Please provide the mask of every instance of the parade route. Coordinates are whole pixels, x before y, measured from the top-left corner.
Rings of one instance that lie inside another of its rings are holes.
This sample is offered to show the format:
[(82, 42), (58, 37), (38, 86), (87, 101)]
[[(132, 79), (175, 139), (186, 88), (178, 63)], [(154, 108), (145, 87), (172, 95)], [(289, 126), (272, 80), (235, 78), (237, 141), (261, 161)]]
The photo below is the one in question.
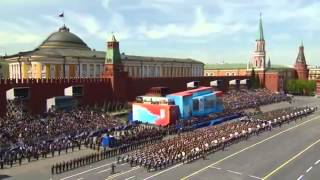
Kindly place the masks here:
[[(266, 132), (257, 136), (252, 137), (248, 141), (244, 141), (229, 147), (224, 151), (220, 151), (216, 153), (209, 155), (206, 160), (200, 159), (192, 163), (186, 164), (178, 164), (163, 170), (149, 173), (143, 168), (135, 167), (131, 168), (129, 165), (117, 166), (117, 175), (110, 175), (110, 170), (99, 173), (102, 169), (97, 170), (95, 169), (87, 173), (77, 175), (68, 179), (143, 179), (196, 179), (211, 179), (224, 180), (235, 179), (239, 180), (244, 179), (262, 179), (283, 164), (299, 153), (299, 156), (274, 173), (269, 176), (268, 179), (299, 179), (298, 171), (291, 172), (292, 167), (298, 169), (307, 170), (309, 166), (316, 163), (302, 160), (297, 166), (294, 162), (303, 157), (314, 161), (319, 154), (314, 150), (320, 147), (319, 143), (320, 132), (316, 130), (320, 128), (320, 118), (319, 113), (315, 114), (298, 122), (293, 122), (280, 128), (275, 128), (270, 132)], [(312, 173), (317, 177), (317, 171), (310, 169), (307, 175), (312, 179)]]

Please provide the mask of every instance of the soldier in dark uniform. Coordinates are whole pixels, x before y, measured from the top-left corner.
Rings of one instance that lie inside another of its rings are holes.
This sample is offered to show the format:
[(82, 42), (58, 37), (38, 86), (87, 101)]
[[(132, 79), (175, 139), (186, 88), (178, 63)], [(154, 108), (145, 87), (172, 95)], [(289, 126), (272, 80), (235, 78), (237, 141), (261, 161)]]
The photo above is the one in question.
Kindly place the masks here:
[(54, 174), (54, 165), (52, 165), (51, 170), (51, 174)]
[(52, 157), (54, 157), (54, 149), (52, 149), (51, 152)]
[(55, 166), (55, 171), (57, 175), (58, 172), (58, 165), (59, 167), (58, 162)]
[(28, 162), (30, 162), (31, 158), (31, 154), (29, 152), (27, 155)]
[(202, 156), (203, 160), (206, 160), (206, 153), (203, 149)]
[(147, 171), (150, 172), (151, 170), (151, 163), (148, 163), (147, 166)]
[(58, 149), (58, 154), (60, 157), (61, 150), (61, 146), (59, 146)]
[(2, 159), (0, 159), (0, 169), (3, 169), (4, 167), (4, 160)]
[(59, 169), (59, 173), (61, 173), (62, 167), (62, 163), (59, 163), (59, 167), (58, 165)]
[(112, 163), (111, 166), (111, 174), (114, 174), (115, 172), (115, 166), (116, 168), (115, 164)]
[(19, 160), (19, 164), (21, 167), (22, 161), (22, 155), (20, 155)]
[(69, 167), (69, 162), (64, 163), (66, 164), (66, 171), (68, 171)]
[(78, 165), (79, 159), (78, 158), (74, 160), (73, 161), (73, 166), (74, 168), (78, 168), (79, 166)]
[(133, 167), (133, 159), (131, 159), (130, 162), (130, 167)]
[(65, 170), (65, 164), (66, 166), (65, 162), (62, 163), (62, 167), (63, 173)]
[(14, 166), (13, 165), (13, 159), (11, 157), (10, 162), (10, 167)]

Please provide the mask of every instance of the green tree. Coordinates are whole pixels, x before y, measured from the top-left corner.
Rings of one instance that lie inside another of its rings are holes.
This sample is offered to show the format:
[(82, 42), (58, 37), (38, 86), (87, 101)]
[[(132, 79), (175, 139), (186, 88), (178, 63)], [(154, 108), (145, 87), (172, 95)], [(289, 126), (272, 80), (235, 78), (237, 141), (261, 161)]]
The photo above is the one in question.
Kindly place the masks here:
[(250, 77), (251, 87), (251, 88), (255, 89), (260, 88), (260, 82), (259, 75), (255, 73), (255, 72), (254, 68), (252, 68)]
[(316, 82), (311, 80), (288, 80), (286, 84), (286, 90), (290, 93), (298, 95), (311, 95), (315, 92), (316, 88)]

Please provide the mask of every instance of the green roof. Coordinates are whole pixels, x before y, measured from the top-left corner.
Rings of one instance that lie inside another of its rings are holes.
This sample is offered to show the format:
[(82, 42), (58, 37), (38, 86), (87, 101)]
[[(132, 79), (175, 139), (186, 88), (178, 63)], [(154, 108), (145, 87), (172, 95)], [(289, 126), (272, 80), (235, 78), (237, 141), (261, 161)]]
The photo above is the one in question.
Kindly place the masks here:
[(216, 64), (205, 64), (204, 69), (245, 69), (247, 68), (247, 64), (241, 63), (224, 63), (222, 64), (218, 63)]
[[(245, 69), (247, 68), (247, 64), (243, 63), (226, 63), (220, 64), (216, 63), (218, 64), (205, 64), (204, 69), (211, 69), (215, 70), (214, 69), (218, 70), (221, 69), (219, 70), (228, 69)], [(287, 66), (283, 65), (271, 65), (271, 69), (284, 69), (288, 68)]]
[(274, 72), (287, 71), (292, 69), (294, 68), (286, 67), (280, 67), (274, 68), (276, 67), (272, 67), (268, 69), (267, 68), (267, 72)]

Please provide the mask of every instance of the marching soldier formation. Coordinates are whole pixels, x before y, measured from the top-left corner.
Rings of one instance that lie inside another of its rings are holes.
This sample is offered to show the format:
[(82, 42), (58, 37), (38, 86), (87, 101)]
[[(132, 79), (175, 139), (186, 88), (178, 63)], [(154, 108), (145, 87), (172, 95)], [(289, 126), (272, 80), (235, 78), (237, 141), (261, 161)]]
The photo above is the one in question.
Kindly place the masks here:
[(121, 162), (126, 162), (130, 163), (130, 166), (144, 166), (148, 171), (153, 170), (157, 170), (168, 167), (180, 162), (187, 163), (195, 160), (201, 158), (205, 159), (208, 153), (212, 153), (218, 150), (222, 150), (226, 147), (241, 140), (245, 140), (252, 135), (259, 135), (262, 131), (270, 130), (274, 127), (279, 126), (284, 123), (288, 123), (293, 120), (309, 115), (317, 109), (313, 107), (306, 107), (302, 108), (292, 108), (277, 110), (272, 112), (260, 114), (252, 117), (246, 117), (241, 120), (210, 127), (198, 129), (191, 132), (188, 132), (173, 138), (156, 143), (137, 150), (121, 157)]
[[(133, 143), (125, 145), (112, 149), (105, 150), (78, 158), (66, 162), (64, 161), (51, 166), (51, 173), (53, 174), (57, 174), (65, 172), (69, 170), (73, 170), (73, 169), (88, 165), (102, 160), (122, 154), (145, 146), (151, 144), (161, 141), (163, 137), (164, 136), (160, 134), (160, 135), (152, 137)], [(118, 156), (118, 159), (120, 163), (120, 156)], [(113, 163), (114, 167), (115, 169), (115, 165)]]

